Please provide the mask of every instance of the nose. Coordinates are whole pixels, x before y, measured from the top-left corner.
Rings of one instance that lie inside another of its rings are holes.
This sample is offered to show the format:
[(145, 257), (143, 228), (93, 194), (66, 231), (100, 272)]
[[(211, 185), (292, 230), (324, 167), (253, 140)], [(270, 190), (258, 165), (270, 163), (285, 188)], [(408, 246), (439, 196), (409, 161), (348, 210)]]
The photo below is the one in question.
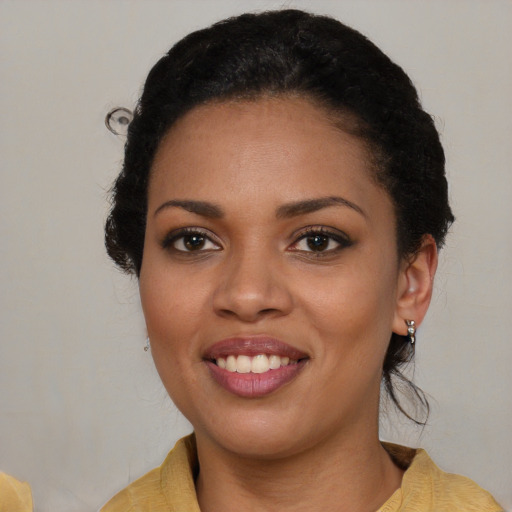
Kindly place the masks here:
[(278, 264), (266, 255), (261, 254), (257, 251), (252, 251), (229, 259), (226, 263), (213, 298), (213, 306), (216, 313), (221, 316), (235, 318), (243, 322), (254, 323), (264, 318), (284, 316), (292, 310), (293, 300), (287, 281), (286, 276)]

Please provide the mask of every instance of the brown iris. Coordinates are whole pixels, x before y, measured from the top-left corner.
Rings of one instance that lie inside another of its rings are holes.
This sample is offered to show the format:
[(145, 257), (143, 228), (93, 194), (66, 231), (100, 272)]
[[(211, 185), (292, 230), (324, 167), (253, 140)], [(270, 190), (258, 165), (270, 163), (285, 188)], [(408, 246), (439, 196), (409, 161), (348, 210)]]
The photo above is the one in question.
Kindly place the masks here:
[(307, 244), (309, 248), (313, 251), (317, 251), (317, 252), (325, 250), (328, 246), (329, 242), (329, 237), (322, 235), (315, 235), (307, 237)]
[(184, 245), (189, 251), (193, 251), (197, 250), (202, 249), (205, 244), (205, 236), (198, 234), (190, 234), (192, 235), (187, 235), (183, 237), (183, 241)]

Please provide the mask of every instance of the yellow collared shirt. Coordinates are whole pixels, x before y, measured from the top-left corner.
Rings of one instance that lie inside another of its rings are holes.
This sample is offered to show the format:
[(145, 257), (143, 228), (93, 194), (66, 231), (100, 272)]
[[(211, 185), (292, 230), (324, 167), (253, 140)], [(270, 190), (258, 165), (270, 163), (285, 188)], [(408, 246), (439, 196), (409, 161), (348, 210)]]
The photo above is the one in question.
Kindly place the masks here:
[(19, 481), (12, 477), (4, 473), (0, 472), (0, 512), (32, 512), (33, 508), (32, 497), (30, 487), (28, 483)]
[[(400, 487), (377, 512), (504, 512), (490, 494), (466, 477), (443, 472), (433, 462), (425, 451), (421, 449), (417, 450), (387, 443), (382, 444), (398, 464), (407, 467)], [(194, 482), (198, 467), (197, 456), (194, 436), (190, 435), (180, 440), (161, 466), (153, 470), (134, 482), (115, 496), (99, 512), (200, 512)]]

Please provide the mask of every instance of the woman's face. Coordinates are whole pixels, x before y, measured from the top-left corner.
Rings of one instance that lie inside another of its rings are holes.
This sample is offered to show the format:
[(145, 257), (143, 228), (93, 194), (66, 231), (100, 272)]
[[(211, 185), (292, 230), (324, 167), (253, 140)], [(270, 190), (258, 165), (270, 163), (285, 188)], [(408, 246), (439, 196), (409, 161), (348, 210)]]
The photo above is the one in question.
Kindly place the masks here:
[(236, 453), (264, 457), (278, 457), (304, 450), (337, 435), (361, 435), (376, 427), (382, 363), (397, 314), (397, 298), (404, 286), (396, 249), (395, 216), (389, 195), (374, 182), (363, 143), (333, 126), (322, 111), (302, 98), (277, 98), (246, 102), (225, 102), (197, 107), (177, 122), (161, 143), (152, 168), (143, 263), (140, 278), (140, 293), (156, 367), (172, 399), (193, 425), (199, 439)]

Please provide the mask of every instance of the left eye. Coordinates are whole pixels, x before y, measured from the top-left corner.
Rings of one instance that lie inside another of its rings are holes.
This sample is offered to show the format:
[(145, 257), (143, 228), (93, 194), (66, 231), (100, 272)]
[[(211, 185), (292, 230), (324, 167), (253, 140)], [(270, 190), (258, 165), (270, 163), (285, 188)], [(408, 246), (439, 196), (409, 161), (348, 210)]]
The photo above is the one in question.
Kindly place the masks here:
[(320, 234), (306, 236), (298, 241), (294, 246), (294, 250), (306, 251), (319, 252), (323, 252), (337, 248), (340, 244), (336, 241), (326, 235)]
[(343, 238), (342, 236), (318, 231), (320, 232), (309, 232), (304, 234), (294, 243), (290, 249), (294, 251), (312, 252), (319, 253), (334, 251), (337, 249), (350, 245), (349, 241)]

